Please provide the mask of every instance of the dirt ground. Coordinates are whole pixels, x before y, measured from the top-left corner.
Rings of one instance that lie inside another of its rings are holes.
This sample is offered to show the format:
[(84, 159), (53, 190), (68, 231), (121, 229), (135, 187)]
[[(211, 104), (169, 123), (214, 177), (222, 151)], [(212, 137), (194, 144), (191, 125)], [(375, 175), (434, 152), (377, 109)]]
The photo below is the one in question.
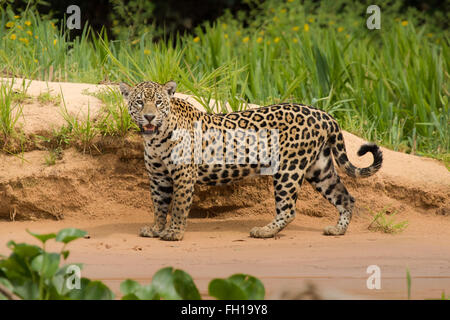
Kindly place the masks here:
[[(412, 299), (439, 298), (443, 291), (450, 295), (450, 173), (442, 164), (435, 160), (399, 153), (383, 148), (384, 164), (379, 173), (367, 179), (356, 181), (341, 174), (345, 184), (356, 200), (354, 216), (346, 235), (342, 237), (327, 237), (322, 235), (323, 227), (336, 223), (338, 212), (307, 184), (302, 187), (297, 204), (297, 219), (275, 238), (262, 240), (249, 238), (249, 230), (255, 226), (263, 226), (272, 219), (275, 209), (270, 176), (246, 180), (235, 185), (220, 187), (198, 187), (184, 240), (180, 242), (165, 242), (158, 239), (140, 238), (137, 234), (140, 227), (152, 222), (152, 207), (148, 189), (148, 180), (143, 169), (141, 137), (135, 135), (123, 140), (105, 138), (96, 142), (102, 153), (84, 154), (74, 148), (64, 150), (62, 158), (50, 167), (43, 163), (48, 152), (37, 146), (17, 156), (0, 154), (0, 254), (9, 254), (5, 244), (9, 240), (33, 242), (25, 230), (29, 229), (35, 232), (53, 232), (65, 227), (76, 227), (89, 231), (90, 239), (81, 239), (70, 245), (70, 262), (84, 262), (83, 276), (105, 281), (117, 293), (121, 281), (129, 277), (147, 284), (158, 269), (165, 266), (173, 266), (189, 272), (197, 283), (202, 294), (207, 295), (207, 282), (216, 277), (226, 277), (234, 273), (248, 273), (260, 278), (266, 286), (267, 298), (311, 298), (317, 294), (323, 298), (346, 298), (407, 299), (406, 272), (408, 267), (412, 277)], [(95, 91), (99, 87), (84, 84), (48, 83), (32, 81), (28, 93), (34, 96), (53, 87), (63, 94), (71, 112), (82, 115), (88, 105), (98, 112), (102, 104), (92, 96), (86, 97), (86, 90)], [(31, 101), (24, 106), (23, 126), (26, 132), (41, 132), (62, 124), (56, 108)], [(408, 221), (407, 229), (396, 235), (367, 230), (374, 214), (383, 209), (395, 214), (395, 221)], [(355, 165), (366, 166), (372, 162), (370, 155), (359, 159), (355, 154), (363, 140), (349, 133), (344, 133), (349, 158)], [(368, 290), (366, 268), (375, 264), (381, 269), (381, 290)], [(44, 121), (41, 114), (53, 114)]]

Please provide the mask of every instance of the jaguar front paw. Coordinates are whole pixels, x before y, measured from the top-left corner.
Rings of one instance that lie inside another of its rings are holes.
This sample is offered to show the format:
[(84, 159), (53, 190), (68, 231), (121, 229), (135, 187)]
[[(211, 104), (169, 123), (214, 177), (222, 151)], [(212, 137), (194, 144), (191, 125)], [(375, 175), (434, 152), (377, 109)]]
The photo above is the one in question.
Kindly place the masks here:
[(169, 229), (164, 231), (160, 234), (160, 239), (167, 241), (179, 241), (183, 239), (184, 233), (183, 231), (173, 230)]
[(160, 237), (161, 231), (159, 231), (153, 226), (143, 226), (145, 227), (141, 227), (139, 234), (142, 237), (146, 237), (155, 238)]

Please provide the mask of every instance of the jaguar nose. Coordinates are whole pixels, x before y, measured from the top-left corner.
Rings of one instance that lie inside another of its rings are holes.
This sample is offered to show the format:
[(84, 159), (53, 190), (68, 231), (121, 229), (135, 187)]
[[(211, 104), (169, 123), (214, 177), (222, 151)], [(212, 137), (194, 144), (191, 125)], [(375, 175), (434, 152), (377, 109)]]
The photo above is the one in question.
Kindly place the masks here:
[(151, 123), (151, 122), (155, 117), (155, 115), (150, 115), (146, 114), (145, 116), (144, 114), (144, 118), (149, 122), (147, 123)]

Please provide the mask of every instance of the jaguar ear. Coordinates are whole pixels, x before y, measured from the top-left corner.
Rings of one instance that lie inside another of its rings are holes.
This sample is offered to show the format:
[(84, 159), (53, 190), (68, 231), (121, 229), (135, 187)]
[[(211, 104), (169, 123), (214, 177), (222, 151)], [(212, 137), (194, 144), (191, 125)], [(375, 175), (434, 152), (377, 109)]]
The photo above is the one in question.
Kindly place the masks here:
[(123, 96), (126, 100), (128, 100), (129, 94), (132, 88), (132, 87), (125, 83), (121, 82), (119, 85), (120, 90)]
[(171, 80), (165, 84), (164, 83), (164, 88), (167, 92), (170, 98), (171, 97), (174, 95), (174, 94), (176, 90), (177, 86), (176, 82)]

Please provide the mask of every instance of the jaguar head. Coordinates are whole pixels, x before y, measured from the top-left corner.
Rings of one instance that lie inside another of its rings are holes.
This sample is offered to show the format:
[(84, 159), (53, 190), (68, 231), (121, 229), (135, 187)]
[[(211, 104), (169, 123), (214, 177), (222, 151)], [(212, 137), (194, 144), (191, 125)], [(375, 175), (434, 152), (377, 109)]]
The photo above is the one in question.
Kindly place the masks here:
[(170, 81), (164, 84), (149, 81), (147, 82), (142, 82), (133, 87), (132, 87), (125, 83), (120, 83), (119, 87), (123, 97), (127, 100), (128, 106), (128, 110), (133, 120), (139, 127), (142, 134), (148, 135), (157, 133), (167, 119), (170, 112), (170, 100), (174, 95), (177, 85), (174, 81)]

